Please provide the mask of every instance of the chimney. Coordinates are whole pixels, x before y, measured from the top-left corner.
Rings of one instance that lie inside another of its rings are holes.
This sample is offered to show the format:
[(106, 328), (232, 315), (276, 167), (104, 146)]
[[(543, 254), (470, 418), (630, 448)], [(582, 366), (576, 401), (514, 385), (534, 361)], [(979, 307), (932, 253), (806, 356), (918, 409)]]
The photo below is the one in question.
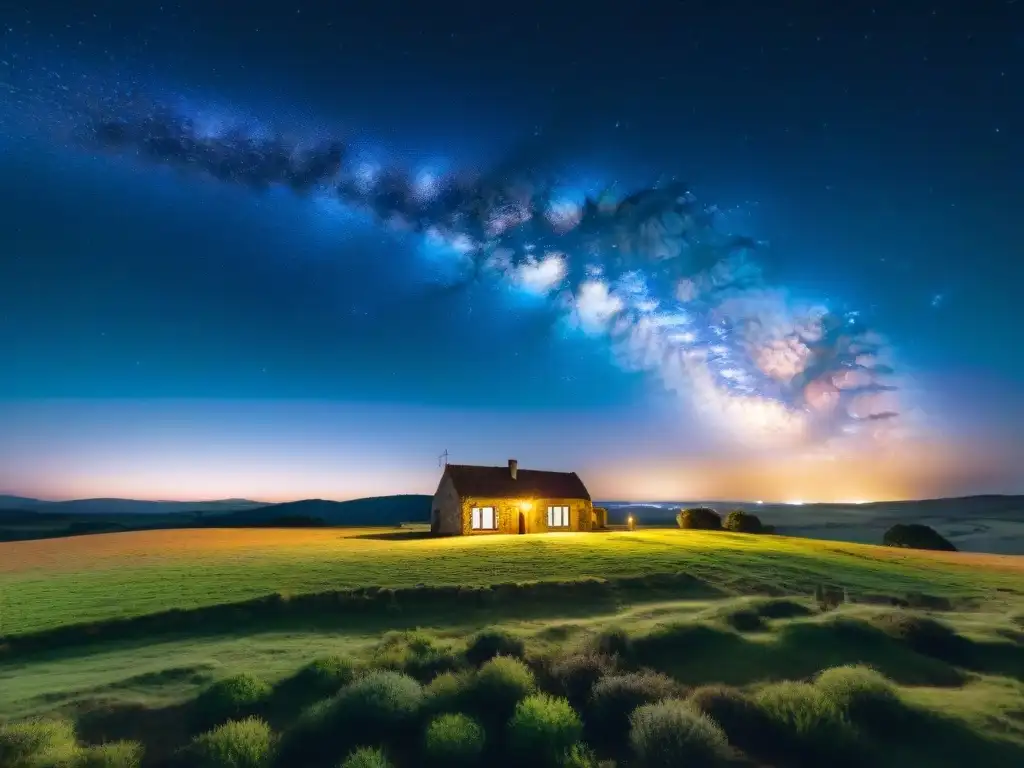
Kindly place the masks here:
[(508, 459), (508, 465), (511, 477), (513, 480), (517, 480), (518, 461), (515, 459)]

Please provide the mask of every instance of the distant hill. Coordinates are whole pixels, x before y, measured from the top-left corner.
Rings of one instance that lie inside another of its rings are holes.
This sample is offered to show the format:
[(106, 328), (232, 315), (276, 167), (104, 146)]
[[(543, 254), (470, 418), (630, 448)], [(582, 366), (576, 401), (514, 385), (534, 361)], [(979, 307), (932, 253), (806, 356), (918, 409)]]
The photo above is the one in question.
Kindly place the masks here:
[(331, 526), (369, 526), (392, 525), (409, 522), (429, 522), (432, 495), (409, 494), (340, 501), (313, 499), (267, 505), (253, 509), (234, 512), (230, 514), (205, 516), (202, 521), (206, 525), (219, 525), (239, 526), (264, 524), (270, 521), (303, 518), (318, 519)]
[(8, 510), (25, 510), (72, 515), (84, 514), (101, 515), (177, 514), (203, 512), (229, 512), (265, 506), (267, 503), (243, 499), (233, 499), (202, 501), (160, 501), (108, 498), (85, 499), (64, 501), (48, 501), (15, 496), (0, 496), (0, 508)]

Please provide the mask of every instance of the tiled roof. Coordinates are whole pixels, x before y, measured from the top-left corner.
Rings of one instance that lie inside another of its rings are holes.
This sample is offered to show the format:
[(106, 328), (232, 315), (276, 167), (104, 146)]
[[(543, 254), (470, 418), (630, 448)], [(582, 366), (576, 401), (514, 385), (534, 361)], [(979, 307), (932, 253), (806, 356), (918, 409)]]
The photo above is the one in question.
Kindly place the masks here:
[(513, 479), (508, 466), (493, 467), (489, 466), (447, 465), (446, 472), (451, 478), (460, 497), (479, 496), (488, 496), (500, 498), (546, 498), (591, 499), (590, 495), (582, 481), (575, 472), (560, 472), (518, 469), (516, 479)]

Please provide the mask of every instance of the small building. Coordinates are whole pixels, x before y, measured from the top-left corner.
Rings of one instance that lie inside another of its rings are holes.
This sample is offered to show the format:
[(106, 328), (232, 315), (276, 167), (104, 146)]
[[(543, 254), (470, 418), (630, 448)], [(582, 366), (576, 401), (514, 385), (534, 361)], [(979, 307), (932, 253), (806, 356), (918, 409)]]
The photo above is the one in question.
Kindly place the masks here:
[(519, 534), (570, 531), (591, 531), (594, 526), (594, 513), (590, 493), (576, 473), (518, 469), (518, 461), (512, 459), (504, 466), (447, 465), (432, 500), (431, 532), (444, 535)]

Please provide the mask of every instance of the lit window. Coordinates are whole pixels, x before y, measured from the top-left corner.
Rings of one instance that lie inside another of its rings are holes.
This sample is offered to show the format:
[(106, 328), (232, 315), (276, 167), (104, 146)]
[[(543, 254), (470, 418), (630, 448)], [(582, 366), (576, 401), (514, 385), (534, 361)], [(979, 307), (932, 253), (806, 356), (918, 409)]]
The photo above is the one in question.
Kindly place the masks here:
[(548, 528), (565, 528), (569, 527), (569, 506), (548, 506)]
[(471, 515), (471, 530), (496, 530), (496, 519), (494, 507), (473, 507)]

